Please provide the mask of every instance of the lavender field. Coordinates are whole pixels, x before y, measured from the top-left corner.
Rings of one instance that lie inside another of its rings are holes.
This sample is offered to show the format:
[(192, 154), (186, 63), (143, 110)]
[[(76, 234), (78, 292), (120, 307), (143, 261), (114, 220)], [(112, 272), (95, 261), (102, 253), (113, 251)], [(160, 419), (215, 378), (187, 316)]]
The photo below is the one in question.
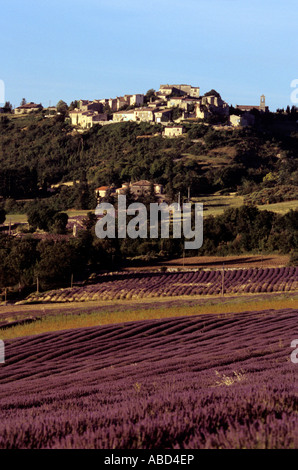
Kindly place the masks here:
[(125, 273), (109, 276), (103, 275), (98, 277), (98, 282), (91, 285), (55, 290), (39, 294), (32, 294), (26, 302), (65, 302), (99, 300), (128, 300), (154, 297), (208, 295), (217, 295), (222, 293), (230, 295), (237, 294), (283, 292), (293, 292), (298, 289), (298, 267), (281, 267), (279, 268), (265, 268), (233, 269), (225, 270), (224, 275), (222, 270), (206, 270), (172, 273)]
[(141, 321), (48, 333), (6, 341), (6, 364), (0, 364), (0, 448), (91, 448), (118, 449), (243, 448), (298, 448), (298, 407), (297, 386), (298, 365), (290, 361), (291, 341), (298, 337), (297, 322), (298, 309), (280, 309), (224, 315), (212, 314)]

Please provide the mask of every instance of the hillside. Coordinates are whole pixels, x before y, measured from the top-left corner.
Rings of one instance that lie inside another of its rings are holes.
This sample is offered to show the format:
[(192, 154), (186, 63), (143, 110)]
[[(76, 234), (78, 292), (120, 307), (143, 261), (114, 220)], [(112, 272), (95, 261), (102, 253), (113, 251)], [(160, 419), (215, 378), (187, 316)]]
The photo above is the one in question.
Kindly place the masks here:
[[(281, 193), (278, 202), (283, 200), (283, 192), (287, 200), (297, 198), (298, 165), (297, 161), (298, 131), (294, 132), (293, 122), (287, 116), (269, 113), (268, 116), (259, 117), (256, 127), (235, 129), (196, 122), (184, 122), (186, 133), (178, 138), (166, 139), (161, 136), (162, 126), (131, 122), (114, 124), (102, 127), (97, 125), (82, 134), (74, 131), (66, 122), (60, 121), (59, 117), (48, 119), (41, 115), (2, 119), (0, 123), (0, 182), (0, 196), (7, 198), (29, 198), (49, 196), (47, 190), (53, 184), (65, 181), (79, 181), (85, 184), (84, 189), (78, 185), (74, 188), (63, 188), (60, 193), (52, 196), (60, 209), (94, 209), (93, 189), (98, 186), (113, 184), (117, 187), (127, 181), (146, 179), (163, 184), (169, 196), (174, 196), (180, 191), (185, 197), (189, 187), (192, 196), (212, 193), (219, 190), (232, 191), (238, 190), (244, 195), (263, 189), (281, 186)], [(86, 190), (86, 180), (89, 184), (90, 198), (79, 199), (80, 191)], [(262, 196), (257, 201), (262, 203)]]

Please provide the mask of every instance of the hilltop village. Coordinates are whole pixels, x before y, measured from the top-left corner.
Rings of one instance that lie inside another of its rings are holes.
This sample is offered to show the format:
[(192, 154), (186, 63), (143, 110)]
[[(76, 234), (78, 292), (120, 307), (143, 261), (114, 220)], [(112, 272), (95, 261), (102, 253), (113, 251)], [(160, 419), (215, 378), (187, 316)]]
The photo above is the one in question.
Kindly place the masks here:
[[(200, 97), (200, 87), (184, 84), (164, 84), (156, 91), (152, 89), (145, 94), (129, 94), (114, 98), (94, 99), (93, 101), (81, 99), (74, 101), (68, 110), (67, 117), (73, 127), (79, 130), (89, 129), (97, 124), (103, 126), (115, 123), (133, 121), (160, 124), (164, 125), (164, 135), (170, 137), (180, 136), (184, 131), (183, 126), (178, 126), (183, 120), (206, 120), (212, 117), (233, 127), (254, 125), (254, 115), (249, 112), (253, 109), (263, 112), (267, 112), (268, 108), (265, 104), (265, 95), (261, 96), (259, 105), (237, 105), (231, 110), (229, 105), (223, 100), (217, 91), (211, 90)], [(30, 102), (23, 104), (15, 109), (14, 113), (18, 115), (41, 110), (43, 105)], [(48, 116), (57, 114), (57, 107), (47, 107)]]
[[(182, 204), (204, 204), (204, 242), (198, 254), (204, 256), (225, 256), (253, 252), (276, 252), (288, 255), (294, 263), (297, 250), (297, 233), (298, 170), (297, 161), (298, 135), (297, 131), (298, 111), (296, 107), (270, 112), (262, 95), (259, 104), (230, 105), (213, 89), (202, 95), (199, 86), (166, 84), (142, 94), (132, 94), (110, 99), (76, 100), (69, 104), (61, 100), (56, 105), (45, 108), (41, 105), (23, 100), (20, 106), (12, 110), (8, 101), (0, 113), (0, 233), (3, 237), (1, 257), (4, 261), (0, 275), (0, 290), (10, 286), (15, 289), (11, 295), (20, 296), (18, 285), (30, 290), (37, 277), (41, 289), (63, 286), (73, 278), (81, 283), (99, 270), (111, 270), (185, 257), (184, 239), (167, 238), (99, 239), (95, 232), (99, 214), (94, 211), (100, 202), (111, 204), (118, 214), (119, 195), (125, 195), (128, 206), (137, 200), (147, 207), (152, 203)], [(26, 269), (25, 276), (19, 274)]]

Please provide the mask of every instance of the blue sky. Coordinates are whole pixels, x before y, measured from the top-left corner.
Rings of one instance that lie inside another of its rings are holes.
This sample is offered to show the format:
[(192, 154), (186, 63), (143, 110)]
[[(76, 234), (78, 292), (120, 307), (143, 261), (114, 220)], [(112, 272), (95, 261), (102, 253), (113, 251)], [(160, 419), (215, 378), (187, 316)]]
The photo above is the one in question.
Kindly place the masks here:
[(41, 102), (44, 106), (56, 104), (61, 98), (68, 103), (75, 99), (93, 99), (108, 98), (131, 93), (144, 93), (151, 88), (158, 89), (162, 83), (185, 83), (201, 87), (201, 94), (215, 88), (229, 104), (258, 104), (260, 95), (264, 93), (271, 110), (291, 104), (291, 81), (298, 78), (297, 51), (298, 0), (174, 0), (0, 0), (1, 61), (0, 80), (5, 81), (6, 99), (17, 107), (24, 96), (28, 101)]

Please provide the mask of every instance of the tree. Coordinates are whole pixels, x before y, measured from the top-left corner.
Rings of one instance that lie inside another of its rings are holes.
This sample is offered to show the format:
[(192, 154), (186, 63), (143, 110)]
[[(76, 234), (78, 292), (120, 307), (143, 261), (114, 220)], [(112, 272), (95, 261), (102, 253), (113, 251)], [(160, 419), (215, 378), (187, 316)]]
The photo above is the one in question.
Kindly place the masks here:
[(60, 234), (65, 234), (68, 221), (68, 216), (65, 212), (61, 212), (54, 215), (52, 223), (50, 225), (50, 230), (55, 233)]
[[(55, 227), (55, 220), (58, 228), (62, 226), (65, 219), (65, 217), (62, 221), (56, 218), (58, 211), (42, 205), (35, 206), (31, 206), (27, 213), (28, 221), (30, 227), (34, 230), (38, 228), (45, 231), (49, 232), (54, 225)], [(67, 225), (67, 220), (66, 223)]]
[(5, 113), (11, 113), (12, 111), (12, 104), (8, 101), (6, 101), (4, 106), (3, 109)]
[(73, 109), (80, 107), (78, 106), (78, 102), (79, 101), (75, 100), (71, 102), (69, 107), (69, 111), (75, 110)]
[(145, 102), (146, 103), (150, 102), (150, 100), (154, 101), (156, 100), (155, 91), (154, 89), (149, 89), (146, 94), (144, 98)]
[(46, 240), (39, 242), (37, 248), (40, 258), (35, 267), (35, 275), (39, 278), (41, 289), (49, 289), (58, 286), (69, 285), (71, 274), (76, 272), (77, 259), (77, 255), (74, 248), (69, 243), (62, 241), (54, 242)]
[(68, 110), (68, 106), (66, 102), (62, 100), (61, 100), (57, 103), (56, 108), (57, 106), (57, 112), (63, 115), (66, 115)]
[(5, 209), (1, 208), (0, 209), (0, 224), (3, 224), (5, 221), (6, 216), (6, 212)]
[(34, 267), (37, 259), (36, 244), (37, 246), (36, 240), (32, 239), (17, 239), (12, 241), (12, 246), (6, 261), (8, 270), (13, 276), (14, 284), (20, 283), (23, 287), (29, 285), (33, 282), (34, 276)]
[(172, 113), (172, 120), (174, 121), (178, 119), (182, 116), (183, 112), (183, 110), (178, 106), (174, 107), (173, 106)]
[(26, 105), (27, 103), (26, 99), (24, 98), (22, 98), (21, 105), (22, 106)]
[(91, 231), (95, 226), (98, 219), (95, 213), (91, 212), (88, 212), (86, 218), (82, 220), (82, 223), (85, 228), (89, 231)]

